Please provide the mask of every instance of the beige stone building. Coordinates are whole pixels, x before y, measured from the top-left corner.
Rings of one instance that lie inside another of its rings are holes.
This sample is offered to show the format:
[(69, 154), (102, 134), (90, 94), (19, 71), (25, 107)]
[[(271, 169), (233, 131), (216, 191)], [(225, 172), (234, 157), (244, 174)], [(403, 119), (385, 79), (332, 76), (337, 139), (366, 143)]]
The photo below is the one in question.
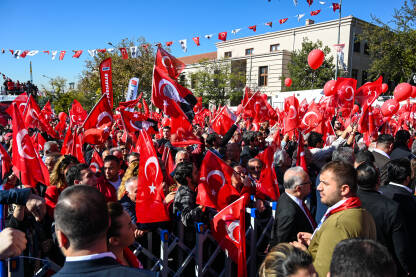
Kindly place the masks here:
[[(307, 19), (304, 26), (278, 31), (219, 42), (216, 45), (218, 51), (196, 55), (179, 58), (187, 65), (183, 77), (191, 85), (191, 74), (199, 70), (203, 70), (202, 66), (197, 63), (202, 59), (214, 60), (217, 59), (224, 59), (231, 62), (231, 69), (245, 70), (246, 80), (246, 85), (252, 88), (258, 88), (261, 92), (266, 93), (271, 97), (282, 91), (282, 87), (281, 76), (288, 77), (287, 65), (290, 60), (290, 55), (292, 51), (301, 49), (302, 43), (305, 38), (315, 43), (318, 40), (322, 41), (323, 45), (331, 47), (331, 53), (334, 57), (334, 62), (336, 62), (336, 49), (333, 44), (337, 44), (338, 38), (339, 20), (335, 20), (319, 23), (314, 23), (311, 19)], [(345, 44), (343, 51), (343, 66), (340, 62), (339, 68), (345, 72), (349, 76), (358, 79), (358, 86), (367, 81), (367, 69), (369, 65), (369, 58), (366, 43), (356, 41), (356, 37), (361, 31), (362, 27), (365, 22), (352, 16), (348, 16), (341, 18), (340, 31), (340, 44)]]

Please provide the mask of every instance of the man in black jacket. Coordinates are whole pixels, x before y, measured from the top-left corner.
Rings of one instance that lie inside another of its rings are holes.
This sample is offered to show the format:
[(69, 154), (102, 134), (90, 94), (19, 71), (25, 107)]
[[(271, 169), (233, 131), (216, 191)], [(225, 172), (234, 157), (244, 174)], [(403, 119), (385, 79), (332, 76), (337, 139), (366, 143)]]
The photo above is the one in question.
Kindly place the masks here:
[(394, 147), (394, 148), (390, 156), (392, 160), (393, 159), (405, 158), (410, 160), (411, 159), (415, 157), (411, 152), (408, 146), (408, 143), (410, 138), (410, 134), (408, 131), (404, 130), (399, 130), (396, 134), (395, 138)]
[(306, 196), (310, 193), (311, 182), (307, 173), (300, 167), (294, 167), (286, 170), (284, 177), (284, 182), (285, 192), (280, 196), (277, 207), (276, 216), (272, 229), (270, 247), (282, 242), (289, 242), (297, 240), (297, 234), (300, 232), (304, 232), (313, 233), (316, 224), (309, 211), (303, 201)]
[(120, 276), (157, 276), (157, 273), (137, 269), (123, 266), (116, 261), (115, 255), (107, 250), (107, 242), (106, 235), (109, 225), (109, 216), (104, 196), (95, 188), (88, 186), (81, 185), (69, 187), (62, 192), (60, 196), (54, 212), (56, 233), (60, 248), (66, 257), (66, 262), (59, 272), (53, 276)]
[(394, 258), (398, 268), (398, 272), (400, 276), (407, 276), (407, 273), (415, 273), (415, 267), (412, 261), (411, 249), (409, 243), (409, 235), (406, 230), (404, 221), (398, 204), (392, 200), (387, 198), (377, 191), (379, 184), (379, 172), (372, 162), (365, 162), (357, 167), (357, 178), (358, 188), (357, 195), (360, 199), (363, 207), (373, 216), (376, 225), (377, 235), (377, 240), (386, 247)]

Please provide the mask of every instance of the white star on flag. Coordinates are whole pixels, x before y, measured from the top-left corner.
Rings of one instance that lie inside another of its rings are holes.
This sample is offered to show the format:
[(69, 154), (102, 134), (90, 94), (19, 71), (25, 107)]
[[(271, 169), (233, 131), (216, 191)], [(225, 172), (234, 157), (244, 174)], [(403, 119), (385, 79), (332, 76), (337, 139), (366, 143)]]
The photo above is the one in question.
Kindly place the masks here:
[(155, 190), (156, 188), (153, 183), (152, 184), (150, 187), (149, 185), (150, 193), (155, 193)]
[(216, 191), (213, 189), (211, 192), (214, 197), (216, 195)]
[(165, 99), (163, 102), (163, 106), (167, 107), (169, 105), (167, 101)]

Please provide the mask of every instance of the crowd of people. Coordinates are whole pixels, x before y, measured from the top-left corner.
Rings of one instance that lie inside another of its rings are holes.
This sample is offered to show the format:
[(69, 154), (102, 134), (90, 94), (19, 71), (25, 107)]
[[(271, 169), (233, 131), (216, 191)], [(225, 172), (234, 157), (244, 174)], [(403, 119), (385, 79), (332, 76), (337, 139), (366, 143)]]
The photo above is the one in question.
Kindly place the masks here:
[[(152, 138), (159, 160), (159, 165), (163, 173), (164, 203), (170, 212), (170, 221), (157, 223), (139, 224), (136, 220), (144, 215), (136, 213), (140, 161), (140, 154), (135, 152), (130, 140), (123, 138), (123, 132), (114, 124), (110, 136), (104, 143), (93, 145), (85, 143), (83, 147), (84, 164), (72, 155), (61, 155), (63, 141), (42, 133), (45, 143), (40, 153), (50, 175), (50, 186), (38, 183), (36, 188), (25, 188), (14, 171), (4, 172), (3, 188), (0, 192), (1, 203), (10, 205), (5, 228), (0, 234), (0, 259), (22, 255), (50, 259), (63, 268), (54, 276), (151, 276), (158, 274), (143, 266), (141, 259), (132, 253), (134, 242), (143, 243), (148, 237), (144, 235), (161, 227), (175, 232), (175, 226), (180, 223), (185, 226), (185, 242), (191, 249), (195, 244), (195, 223), (201, 222), (209, 226), (211, 218), (219, 211), (199, 204), (196, 199), (202, 161), (208, 152), (213, 153), (232, 168), (231, 185), (236, 193), (218, 203), (221, 208), (228, 206), (241, 196), (248, 196), (246, 205), (256, 209), (256, 217), (268, 221), (272, 216), (269, 197), (256, 191), (266, 165), (257, 156), (271, 145), (275, 145), (273, 156), (273, 169), (278, 183), (276, 188), (279, 192), (276, 214), (268, 241), (257, 249), (260, 276), (327, 276), (328, 272), (332, 276), (414, 276), (416, 272), (412, 259), (416, 245), (416, 203), (414, 193), (416, 178), (416, 148), (413, 142), (414, 134), (400, 129), (394, 136), (382, 133), (368, 146), (363, 143), (354, 123), (343, 130), (340, 124), (334, 123), (335, 135), (323, 139), (323, 135), (313, 131), (304, 136), (303, 153), (299, 154), (298, 138), (277, 134), (267, 122), (262, 123), (258, 131), (253, 131), (249, 122), (239, 117), (224, 136), (214, 133), (209, 127), (193, 126), (193, 133), (200, 143), (182, 148), (173, 146), (174, 135), (168, 125), (162, 126), (162, 133)], [(1, 142), (10, 155), (12, 151), (12, 132), (9, 126), (2, 131)], [(162, 159), (163, 151), (170, 150), (174, 158), (174, 169), (169, 173)], [(25, 273), (29, 276), (42, 267), (39, 261), (25, 260)], [(103, 167), (92, 170), (91, 161), (96, 153), (103, 160)], [(306, 165), (300, 166), (300, 157), (304, 158)], [(186, 274), (195, 274), (192, 268)], [(221, 261), (213, 266), (222, 267)], [(208, 254), (212, 254), (213, 249), (208, 249)]]
[(39, 95), (38, 94), (38, 87), (30, 81), (24, 82), (20, 82), (19, 80), (15, 81), (14, 81), (10, 78), (3, 76), (4, 81), (2, 87), (1, 92), (7, 95), (18, 95), (22, 93), (26, 92), (35, 96)]

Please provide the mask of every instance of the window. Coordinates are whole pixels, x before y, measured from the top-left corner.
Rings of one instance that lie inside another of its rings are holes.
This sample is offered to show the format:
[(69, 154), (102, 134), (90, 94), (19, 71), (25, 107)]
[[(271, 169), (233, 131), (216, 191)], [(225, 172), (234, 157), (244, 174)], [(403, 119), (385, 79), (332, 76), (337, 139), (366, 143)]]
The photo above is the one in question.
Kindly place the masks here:
[(245, 55), (252, 55), (253, 53), (253, 48), (249, 48), (245, 50)]
[(369, 55), (369, 47), (367, 41), (364, 45), (364, 54)]
[(360, 52), (361, 45), (359, 40), (356, 36), (354, 39), (354, 46), (353, 48), (354, 52), (360, 53), (361, 51)]
[(260, 68), (259, 66), (259, 70), (258, 85), (261, 86), (267, 86), (268, 76), (268, 66), (261, 66)]
[(232, 52), (230, 51), (224, 53), (224, 58), (231, 58), (232, 56)]
[(358, 69), (352, 69), (352, 76), (351, 77), (357, 80), (358, 78)]
[(363, 69), (362, 74), (362, 84), (366, 83), (367, 81), (368, 74), (366, 70), (365, 72)]
[(270, 45), (270, 52), (275, 52), (279, 50), (280, 46), (280, 44), (272, 44), (274, 45)]

